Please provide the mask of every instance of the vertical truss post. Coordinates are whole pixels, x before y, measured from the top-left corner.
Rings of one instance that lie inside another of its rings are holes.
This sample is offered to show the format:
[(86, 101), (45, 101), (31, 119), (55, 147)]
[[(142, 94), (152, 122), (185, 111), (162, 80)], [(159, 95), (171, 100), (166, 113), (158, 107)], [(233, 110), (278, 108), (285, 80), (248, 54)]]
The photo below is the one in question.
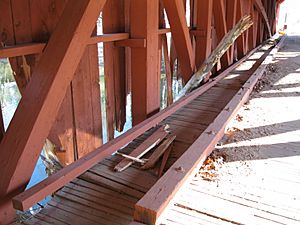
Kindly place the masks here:
[(180, 66), (180, 70), (181, 70), (184, 81), (187, 82), (190, 78), (195, 70), (195, 59), (193, 51), (192, 44), (186, 19), (185, 14), (185, 6), (183, 0), (162, 0), (167, 13), (168, 19), (170, 23), (172, 35), (172, 39), (173, 39)]
[(211, 30), (212, 24), (213, 0), (204, 0), (202, 1), (195, 1), (196, 13), (196, 23), (195, 44), (195, 58), (196, 68), (199, 68), (207, 57), (208, 57), (211, 52), (212, 44)]
[(132, 108), (132, 116), (133, 126), (141, 122), (154, 113), (158, 112), (160, 105), (160, 84), (159, 57), (158, 25), (159, 23), (159, 0), (131, 0), (131, 13), (130, 22), (131, 26), (130, 33), (131, 38), (138, 39), (146, 39), (146, 48), (131, 48), (131, 68)]

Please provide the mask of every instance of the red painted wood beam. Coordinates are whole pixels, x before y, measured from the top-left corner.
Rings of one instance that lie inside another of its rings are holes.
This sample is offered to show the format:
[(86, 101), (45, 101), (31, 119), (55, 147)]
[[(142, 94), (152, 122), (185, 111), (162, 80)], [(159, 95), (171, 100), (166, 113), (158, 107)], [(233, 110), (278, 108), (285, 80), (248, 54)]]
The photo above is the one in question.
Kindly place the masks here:
[(256, 28), (253, 28), (257, 25), (255, 24), (254, 5), (254, 0), (250, 0), (249, 3), (249, 9), (250, 13), (253, 23), (253, 24), (248, 30), (248, 49), (250, 49), (254, 48), (255, 44), (254, 43), (255, 39), (254, 41), (254, 29)]
[[(0, 50), (0, 58), (8, 58), (25, 55), (36, 54), (41, 54), (43, 51), (46, 45), (45, 43), (27, 43), (25, 44), (20, 44), (9, 46), (1, 47)], [(113, 33), (111, 34), (106, 34), (94, 36), (92, 36), (88, 42), (89, 46), (90, 45), (102, 42), (115, 42), (129, 39), (129, 33)]]
[(51, 37), (39, 62), (34, 71), (12, 120), (0, 146), (0, 163), (1, 167), (0, 182), (0, 221), (4, 221), (9, 222), (13, 213), (10, 198), (24, 190), (30, 178), (41, 151), (42, 147), (54, 121), (67, 89), (73, 77), (74, 73), (87, 44), (89, 40), (99, 14), (105, 3), (105, 0), (69, 0), (61, 17), (61, 19)]
[(25, 55), (36, 54), (41, 53), (45, 47), (47, 45), (44, 43), (31, 43), (29, 44), (22, 44), (4, 47), (2, 48), (0, 48), (0, 58), (8, 58)]
[[(213, 5), (214, 23), (216, 31), (218, 42), (220, 42), (227, 32), (227, 27), (225, 15), (225, 8), (224, 1), (222, 0), (214, 0)], [(221, 60), (221, 64), (223, 68), (227, 68), (230, 63), (230, 56), (228, 51), (222, 56)]]
[[(112, 42), (108, 43), (104, 43), (104, 71), (105, 75), (106, 107), (107, 132), (108, 140), (114, 139), (114, 130), (122, 131), (126, 120), (125, 113), (126, 102), (125, 83), (126, 76), (125, 63), (125, 47), (119, 47)], [(103, 10), (103, 32), (108, 33), (125, 32), (124, 0), (108, 0)]]
[[(226, 17), (227, 27), (228, 31), (232, 29), (236, 23), (237, 22), (236, 18), (237, 14), (237, 0), (229, 0), (231, 1), (226, 1)], [(233, 63), (234, 57), (235, 42), (230, 48), (229, 50), (230, 64)]]
[(158, 34), (160, 35), (164, 34), (169, 33), (171, 32), (171, 28), (162, 28), (158, 30)]
[[(239, 59), (243, 57), (246, 53), (245, 35), (246, 34), (243, 34), (238, 37), (236, 42), (237, 44), (237, 58)], [(238, 0), (237, 3), (237, 21), (238, 21), (242, 18), (244, 14), (243, 13), (243, 5), (242, 7), (243, 2), (242, 1), (244, 0)]]
[(138, 48), (146, 48), (147, 44), (147, 40), (144, 38), (137, 38), (133, 39), (134, 38), (130, 39), (118, 41), (115, 42), (115, 46), (119, 47), (123, 47)]
[(92, 36), (89, 41), (88, 44), (94, 44), (102, 42), (106, 43), (107, 42), (119, 41), (129, 39), (129, 33), (121, 33), (123, 32), (117, 33), (119, 32), (116, 32), (112, 33), (106, 33), (102, 35), (100, 35)]
[(197, 34), (195, 34), (195, 58), (196, 68), (199, 68), (207, 57), (208, 57), (211, 52), (212, 43), (211, 34), (212, 20), (213, 4), (213, 0), (204, 0), (202, 1), (196, 1), (194, 2), (196, 9), (196, 30), (190, 31), (193, 32), (197, 31)]
[[(71, 86), (72, 90), (72, 106), (75, 138), (74, 139), (74, 144), (76, 144), (75, 155), (75, 160), (82, 157), (94, 149), (102, 145), (102, 130), (101, 101), (99, 81), (98, 46), (94, 44), (86, 46), (84, 53), (74, 75)], [(73, 152), (69, 150), (69, 154)]]
[(174, 43), (182, 74), (184, 81), (187, 82), (190, 78), (195, 70), (195, 59), (193, 51), (191, 39), (189, 34), (189, 30), (186, 19), (185, 14), (185, 7), (182, 0), (162, 0), (167, 13), (168, 19), (170, 23), (172, 36)]
[(150, 115), (159, 111), (160, 105), (160, 73), (159, 66), (160, 62), (158, 33), (159, 15), (159, 0), (131, 0), (130, 35), (132, 39), (145, 39), (147, 44), (145, 48), (131, 48), (131, 78), (132, 100), (132, 116), (133, 126), (143, 121)]
[(273, 36), (272, 35), (271, 29), (269, 21), (265, 8), (262, 3), (261, 0), (254, 0), (254, 3), (260, 13), (261, 14), (265, 24), (266, 25), (269, 37)]

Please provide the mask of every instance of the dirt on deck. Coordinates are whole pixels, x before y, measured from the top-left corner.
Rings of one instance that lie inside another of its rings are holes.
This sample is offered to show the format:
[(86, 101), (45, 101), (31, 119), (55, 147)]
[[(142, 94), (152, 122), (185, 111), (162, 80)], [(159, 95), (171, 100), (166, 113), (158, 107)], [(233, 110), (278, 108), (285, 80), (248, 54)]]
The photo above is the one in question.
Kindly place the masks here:
[[(268, 67), (263, 77), (258, 83), (247, 104), (240, 109), (236, 117), (228, 126), (225, 137), (219, 143), (216, 149), (206, 161), (194, 179), (203, 182), (215, 183), (216, 191), (223, 194), (228, 188), (237, 190), (244, 195), (248, 193), (257, 194), (253, 187), (260, 187), (258, 189), (268, 191), (260, 196), (260, 202), (268, 202), (273, 194), (272, 204), (277, 206), (286, 205), (297, 211), (293, 219), (299, 219), (300, 197), (299, 181), (300, 175), (300, 57), (300, 36), (289, 36), (286, 40), (284, 45), (273, 61)], [(283, 195), (277, 196), (278, 192)]]

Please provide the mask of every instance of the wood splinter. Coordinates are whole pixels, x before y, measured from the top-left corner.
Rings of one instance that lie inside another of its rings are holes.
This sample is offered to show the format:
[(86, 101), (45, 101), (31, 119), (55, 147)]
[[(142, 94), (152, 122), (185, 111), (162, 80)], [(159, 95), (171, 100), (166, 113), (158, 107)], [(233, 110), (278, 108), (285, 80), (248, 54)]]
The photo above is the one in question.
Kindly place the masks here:
[(141, 163), (143, 165), (149, 160), (147, 159), (142, 159), (134, 157), (133, 157), (129, 155), (124, 154), (117, 151), (116, 154), (128, 159), (133, 161), (136, 162)]
[[(169, 133), (169, 125), (164, 125), (166, 126), (163, 126), (158, 129), (151, 135), (142, 143), (135, 149), (128, 155), (136, 159), (139, 159), (148, 152), (161, 142)], [(115, 166), (114, 169), (115, 171), (120, 172), (124, 170), (134, 163), (132, 162), (135, 162), (131, 159), (127, 159), (129, 158), (127, 157), (124, 159)]]

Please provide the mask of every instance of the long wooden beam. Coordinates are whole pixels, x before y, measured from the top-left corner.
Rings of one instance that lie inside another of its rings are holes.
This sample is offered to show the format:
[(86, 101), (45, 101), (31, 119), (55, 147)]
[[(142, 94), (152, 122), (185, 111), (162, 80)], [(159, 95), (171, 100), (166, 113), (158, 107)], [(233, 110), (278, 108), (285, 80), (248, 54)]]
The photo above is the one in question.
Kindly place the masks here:
[(0, 180), (0, 208), (6, 207), (7, 210), (1, 210), (0, 220), (7, 221), (8, 209), (11, 217), (12, 209), (10, 206), (10, 198), (24, 190), (31, 176), (46, 138), (54, 121), (67, 89), (73, 77), (74, 73), (84, 51), (86, 46), (89, 41), (97, 19), (105, 3), (105, 0), (69, 0), (61, 17), (61, 19), (51, 37), (43, 53), (23, 94), (22, 98), (6, 133), (0, 145), (0, 163), (1, 167)]
[[(258, 79), (262, 76), (268, 63), (273, 57), (278, 48), (273, 49), (263, 62), (256, 70), (251, 77), (247, 80), (243, 86), (224, 108), (218, 116), (186, 151), (168, 170), (158, 181), (135, 206), (134, 219), (139, 222), (145, 223), (150, 225), (154, 225), (170, 203), (179, 189), (184, 183), (203, 162), (215, 147), (218, 141), (222, 138), (226, 126), (232, 117), (236, 114), (238, 110), (247, 100)], [(183, 167), (183, 172), (179, 172), (175, 168)]]
[(265, 9), (261, 1), (262, 0), (255, 0), (254, 3), (258, 9), (258, 10), (262, 16), (262, 17), (267, 28), (269, 37), (273, 36), (272, 35), (271, 28), (267, 14)]
[(159, 71), (160, 60), (158, 27), (159, 21), (159, 0), (131, 0), (131, 6), (130, 33), (132, 39), (146, 39), (146, 44), (145, 48), (131, 48), (131, 78), (132, 100), (132, 118), (133, 126), (141, 122), (151, 115), (158, 112), (160, 107), (160, 69)]
[[(237, 48), (237, 58), (239, 59), (243, 57), (246, 53), (246, 47), (245, 38), (245, 34), (243, 34), (238, 37), (236, 42)], [(237, 0), (237, 17), (237, 21), (241, 19), (244, 15), (244, 9), (243, 11), (244, 5), (243, 7), (244, 2), (241, 0)]]
[[(11, 46), (1, 47), (0, 50), (0, 58), (7, 58), (25, 55), (35, 54), (39, 54), (42, 53), (46, 45), (46, 43), (29, 43), (27, 44), (20, 44)], [(89, 46), (90, 45), (102, 42), (111, 42), (125, 40), (129, 39), (129, 33), (114, 33), (110, 34), (106, 34), (94, 36), (92, 36), (88, 42)]]
[[(114, 130), (122, 131), (126, 120), (125, 112), (126, 110), (126, 100), (125, 81), (126, 77), (125, 58), (125, 48), (119, 47), (115, 45), (117, 42), (109, 42), (104, 44), (104, 72), (105, 76), (106, 108), (106, 114), (107, 132), (108, 140), (114, 139)], [(125, 32), (124, 0), (108, 0), (103, 10), (102, 14), (103, 32), (106, 33)]]
[(195, 63), (197, 68), (199, 68), (207, 57), (208, 57), (211, 52), (212, 42), (211, 38), (212, 29), (211, 25), (212, 27), (213, 0), (205, 0), (201, 1), (195, 1), (196, 13), (197, 20), (196, 21), (196, 30), (198, 33), (195, 37)]
[(172, 105), (140, 123), (123, 134), (116, 138), (71, 164), (65, 167), (56, 173), (50, 176), (46, 179), (22, 193), (17, 196), (13, 199), (14, 207), (19, 210), (25, 210), (29, 208), (52, 193), (53, 193), (86, 171), (100, 161), (107, 157), (145, 132), (190, 102), (208, 90), (227, 75), (231, 71), (238, 66), (249, 57), (250, 53), (239, 61), (229, 67), (218, 76), (210, 80), (198, 89), (183, 97)]
[(42, 52), (44, 49), (46, 45), (45, 43), (32, 43), (28, 44), (22, 44), (11, 46), (4, 47), (0, 48), (0, 58), (9, 58), (18, 56), (34, 54), (38, 54)]
[[(216, 31), (218, 42), (219, 43), (220, 42), (227, 32), (227, 25), (225, 15), (225, 8), (224, 1), (222, 0), (214, 0), (213, 5), (213, 9), (214, 19), (215, 23), (214, 23)], [(230, 56), (228, 51), (222, 56), (221, 61), (222, 67), (225, 68), (230, 64)]]
[(186, 19), (185, 14), (185, 10), (184, 5), (182, 0), (163, 0), (163, 3), (166, 10), (169, 22), (171, 27), (172, 39), (174, 43), (176, 51), (179, 61), (180, 67), (184, 81), (187, 82), (192, 75), (195, 69), (195, 63), (193, 50), (192, 48), (192, 44)]
[[(236, 16), (237, 18), (237, 0), (233, 0), (229, 1), (226, 1), (226, 15), (227, 29), (230, 30), (233, 28), (237, 21)], [(235, 42), (230, 48), (229, 50), (230, 64), (233, 62), (234, 58)]]

